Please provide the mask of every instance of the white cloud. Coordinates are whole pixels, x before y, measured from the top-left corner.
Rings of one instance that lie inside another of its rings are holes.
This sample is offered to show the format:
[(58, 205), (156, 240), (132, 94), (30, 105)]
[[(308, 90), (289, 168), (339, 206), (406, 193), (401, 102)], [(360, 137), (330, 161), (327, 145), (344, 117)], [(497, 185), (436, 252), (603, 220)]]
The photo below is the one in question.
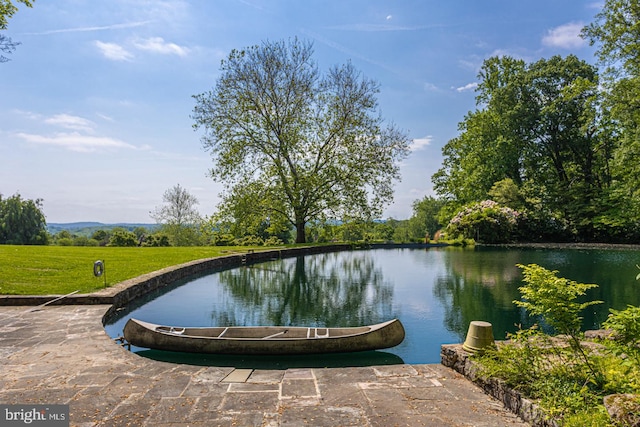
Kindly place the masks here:
[(81, 117), (64, 114), (57, 114), (44, 120), (45, 123), (54, 125), (62, 127), (68, 129), (79, 131), (92, 132), (94, 128), (95, 124), (91, 121), (87, 119)]
[[(114, 138), (103, 136), (95, 136), (97, 124), (90, 120), (82, 117), (64, 113), (47, 116), (36, 113), (17, 111), (31, 119), (53, 127), (51, 132), (35, 133), (18, 132), (13, 134), (14, 136), (32, 144), (45, 145), (59, 147), (76, 152), (94, 152), (107, 149), (113, 150), (118, 149), (151, 150), (149, 145), (135, 146)], [(107, 121), (113, 121), (113, 119), (107, 116), (98, 113), (97, 115)], [(54, 128), (62, 128), (69, 131), (58, 132)]]
[(130, 61), (133, 57), (133, 55), (120, 45), (114, 43), (110, 43), (98, 41), (95, 41), (95, 44), (103, 55), (107, 58), (112, 60), (119, 61)]
[(388, 15), (386, 18), (386, 20), (390, 20), (394, 17), (392, 15)]
[(476, 89), (478, 85), (478, 83), (474, 82), (472, 83), (470, 83), (464, 86), (455, 88), (456, 91), (458, 92), (462, 92), (471, 91)]
[(164, 41), (163, 37), (152, 37), (145, 40), (137, 41), (133, 43), (135, 47), (139, 49), (156, 53), (165, 54), (174, 54), (180, 56), (186, 56), (190, 50), (188, 48), (180, 46), (174, 43), (169, 43)]
[(132, 145), (119, 140), (107, 137), (100, 137), (83, 135), (77, 132), (70, 133), (58, 133), (53, 136), (49, 136), (24, 133), (18, 133), (16, 136), (30, 143), (54, 146), (62, 147), (71, 151), (82, 152), (94, 152), (103, 149), (118, 149), (122, 148), (129, 149), (138, 149)]
[(421, 150), (427, 146), (430, 145), (433, 138), (432, 136), (424, 136), (426, 137), (413, 139), (409, 149), (412, 151), (417, 151)]
[(543, 45), (547, 46), (564, 48), (565, 49), (579, 48), (586, 45), (587, 41), (580, 37), (580, 33), (585, 24), (581, 22), (573, 22), (571, 23), (565, 24), (549, 30), (542, 40)]

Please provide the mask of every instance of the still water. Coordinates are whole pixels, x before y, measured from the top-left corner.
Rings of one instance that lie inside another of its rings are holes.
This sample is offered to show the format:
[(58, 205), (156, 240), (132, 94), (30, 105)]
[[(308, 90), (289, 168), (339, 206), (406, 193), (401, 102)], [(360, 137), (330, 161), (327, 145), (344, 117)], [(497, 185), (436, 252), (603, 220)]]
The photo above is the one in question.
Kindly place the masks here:
[(190, 363), (242, 367), (345, 366), (396, 363), (439, 363), (440, 344), (464, 342), (470, 320), (484, 320), (492, 323), (495, 339), (501, 339), (521, 325), (528, 328), (535, 321), (511, 302), (520, 298), (518, 287), (522, 285), (522, 274), (516, 264), (538, 264), (550, 270), (559, 270), (558, 275), (580, 282), (599, 284), (588, 295), (588, 300), (603, 300), (603, 304), (591, 307), (584, 314), (584, 329), (598, 328), (606, 318), (609, 308), (622, 309), (629, 305), (640, 305), (639, 283), (635, 279), (640, 251), (581, 249), (511, 249), (479, 247), (474, 249), (451, 248), (359, 250), (303, 256), (217, 271), (177, 283), (132, 305), (105, 327), (112, 337), (121, 336), (124, 325), (130, 317), (161, 324), (180, 326), (221, 326), (278, 325), (332, 327), (353, 326), (376, 323), (398, 317), (406, 328), (406, 339), (399, 346), (382, 351), (345, 355), (285, 358), (186, 355), (133, 348), (139, 354), (157, 359)]

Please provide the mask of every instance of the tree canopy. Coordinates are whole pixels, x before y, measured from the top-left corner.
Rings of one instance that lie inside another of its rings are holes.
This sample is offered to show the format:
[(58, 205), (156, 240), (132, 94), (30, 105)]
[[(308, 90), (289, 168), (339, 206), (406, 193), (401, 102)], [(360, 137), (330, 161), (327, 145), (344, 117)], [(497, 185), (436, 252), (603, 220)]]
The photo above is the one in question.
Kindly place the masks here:
[(34, 200), (24, 199), (19, 194), (3, 199), (0, 193), (0, 244), (35, 245), (43, 245), (48, 243), (48, 234), (46, 228), (46, 220), (42, 210), (42, 200), (38, 199)]
[(213, 90), (194, 96), (196, 103), (192, 117), (196, 128), (204, 128), (203, 147), (211, 153), (214, 165), (210, 172), (213, 178), (226, 184), (223, 205), (237, 209), (241, 204), (248, 207), (243, 211), (246, 216), (258, 216), (268, 222), (286, 220), (296, 228), (296, 242), (306, 242), (305, 226), (309, 221), (327, 218), (372, 218), (381, 214), (383, 206), (393, 199), (393, 181), (400, 179), (398, 161), (407, 156), (409, 143), (407, 135), (392, 124), (386, 124), (379, 112), (376, 96), (379, 91), (378, 83), (361, 75), (351, 63), (333, 67), (321, 75), (313, 58), (313, 47), (311, 43), (294, 39), (288, 41), (264, 42), (260, 45), (232, 51), (222, 63), (220, 76)]
[(488, 197), (497, 182), (510, 183), (510, 192), (517, 195), (514, 208), (529, 208), (531, 218), (545, 216), (544, 221), (560, 223), (566, 231), (580, 239), (593, 239), (598, 233), (598, 218), (606, 213), (607, 203), (597, 203), (607, 198), (612, 179), (611, 168), (616, 137), (610, 125), (609, 118), (602, 113), (598, 69), (571, 55), (565, 57), (556, 56), (529, 64), (509, 57), (496, 57), (486, 60), (480, 71), (477, 101), (478, 109), (468, 114), (460, 125), (461, 134), (443, 147), (444, 165), (433, 177), (436, 192), (462, 205), (480, 201)]
[(612, 185), (609, 201), (611, 213), (607, 218), (608, 222), (616, 225), (623, 224), (636, 223), (640, 206), (640, 115), (640, 6), (637, 0), (606, 0), (601, 12), (596, 15), (595, 21), (583, 29), (583, 36), (590, 40), (591, 44), (597, 46), (597, 56), (600, 63), (605, 67), (605, 80), (603, 86), (603, 110), (610, 115), (614, 128), (620, 139), (620, 143), (613, 154), (612, 171)]

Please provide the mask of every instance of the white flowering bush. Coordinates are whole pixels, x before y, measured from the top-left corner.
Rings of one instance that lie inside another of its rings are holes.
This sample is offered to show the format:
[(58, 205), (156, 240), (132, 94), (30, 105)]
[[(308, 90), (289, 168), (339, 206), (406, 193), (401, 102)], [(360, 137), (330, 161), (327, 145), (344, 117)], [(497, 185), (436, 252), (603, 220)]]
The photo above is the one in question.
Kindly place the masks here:
[(521, 213), (510, 208), (501, 206), (496, 202), (492, 200), (485, 200), (478, 203), (462, 208), (450, 221), (447, 227), (447, 234), (454, 237), (462, 237), (475, 240), (480, 243), (504, 243), (512, 240), (518, 224), (519, 219), (523, 216)]

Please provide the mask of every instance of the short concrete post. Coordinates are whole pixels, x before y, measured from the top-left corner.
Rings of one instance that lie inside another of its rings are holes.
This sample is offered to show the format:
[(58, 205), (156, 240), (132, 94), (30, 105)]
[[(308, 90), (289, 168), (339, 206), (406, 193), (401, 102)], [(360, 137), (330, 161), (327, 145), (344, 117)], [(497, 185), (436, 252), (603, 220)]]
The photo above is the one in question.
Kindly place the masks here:
[(472, 321), (470, 323), (466, 339), (463, 345), (464, 350), (471, 353), (483, 352), (486, 348), (495, 346), (492, 329), (492, 324), (484, 321)]

